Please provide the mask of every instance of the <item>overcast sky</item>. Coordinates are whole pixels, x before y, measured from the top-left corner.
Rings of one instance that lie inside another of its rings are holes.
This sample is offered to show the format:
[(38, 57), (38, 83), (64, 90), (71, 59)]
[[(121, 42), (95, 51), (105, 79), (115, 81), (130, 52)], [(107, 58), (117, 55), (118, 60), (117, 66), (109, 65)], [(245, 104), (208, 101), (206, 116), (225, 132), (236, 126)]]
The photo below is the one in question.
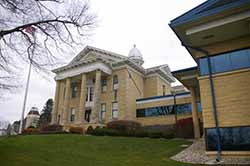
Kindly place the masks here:
[[(175, 35), (173, 31), (169, 28), (168, 23), (173, 19), (196, 6), (205, 1), (203, 0), (124, 0), (90, 0), (93, 10), (97, 13), (99, 22), (98, 28), (94, 31), (94, 35), (87, 44), (92, 46), (122, 54), (127, 56), (128, 53), (135, 43), (142, 54), (145, 62), (143, 66), (146, 68), (167, 63), (172, 71), (189, 67), (195, 66), (195, 63), (187, 51), (181, 46), (180, 42)], [(52, 75), (50, 80), (46, 80), (33, 71), (32, 73), (25, 115), (32, 106), (37, 106), (40, 112), (48, 98), (54, 98), (55, 84)], [(15, 94), (6, 95), (4, 100), (0, 101), (0, 119), (4, 119), (12, 122), (19, 119), (21, 114), (23, 102), (24, 88), (22, 88)], [(28, 71), (23, 71), (20, 82), (25, 83)]]

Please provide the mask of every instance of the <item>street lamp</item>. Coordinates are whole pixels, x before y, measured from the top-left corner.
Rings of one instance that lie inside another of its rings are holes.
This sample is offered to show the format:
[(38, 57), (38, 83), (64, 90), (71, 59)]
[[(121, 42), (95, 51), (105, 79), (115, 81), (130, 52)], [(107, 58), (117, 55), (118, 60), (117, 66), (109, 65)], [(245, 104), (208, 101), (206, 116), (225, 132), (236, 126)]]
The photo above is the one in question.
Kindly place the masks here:
[(173, 107), (175, 118), (175, 123), (177, 126), (177, 116), (176, 103), (176, 93), (174, 89), (172, 89), (171, 92), (172, 96), (173, 94), (174, 103)]

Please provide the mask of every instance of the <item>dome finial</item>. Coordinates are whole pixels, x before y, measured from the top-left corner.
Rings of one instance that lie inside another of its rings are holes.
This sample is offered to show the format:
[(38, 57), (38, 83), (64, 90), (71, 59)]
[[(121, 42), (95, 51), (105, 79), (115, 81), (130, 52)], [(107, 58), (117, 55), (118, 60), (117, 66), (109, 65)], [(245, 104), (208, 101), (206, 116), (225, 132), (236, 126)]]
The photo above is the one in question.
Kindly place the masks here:
[(133, 46), (135, 49), (136, 45), (136, 44), (134, 44)]

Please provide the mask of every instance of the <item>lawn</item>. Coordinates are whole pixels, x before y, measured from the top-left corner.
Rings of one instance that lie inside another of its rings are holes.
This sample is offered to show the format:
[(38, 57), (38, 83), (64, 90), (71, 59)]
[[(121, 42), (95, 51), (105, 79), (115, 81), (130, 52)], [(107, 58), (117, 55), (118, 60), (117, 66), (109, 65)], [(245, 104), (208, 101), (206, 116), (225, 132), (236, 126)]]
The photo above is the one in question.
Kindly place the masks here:
[(185, 140), (168, 140), (160, 139), (138, 138), (112, 137), (97, 137), (91, 136), (69, 135), (33, 135), (31, 136), (4, 137), (0, 138), (0, 165), (3, 166), (179, 166), (188, 165), (171, 160), (170, 157), (182, 150), (181, 144), (189, 144), (192, 142)]

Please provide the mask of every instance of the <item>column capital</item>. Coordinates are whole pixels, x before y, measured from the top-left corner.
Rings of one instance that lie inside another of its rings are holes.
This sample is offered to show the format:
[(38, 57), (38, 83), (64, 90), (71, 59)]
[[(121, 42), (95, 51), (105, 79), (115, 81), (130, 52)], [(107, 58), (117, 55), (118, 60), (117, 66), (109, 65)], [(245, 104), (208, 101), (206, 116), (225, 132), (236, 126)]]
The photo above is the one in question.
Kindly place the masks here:
[(52, 113), (51, 124), (55, 124), (57, 123), (58, 109), (59, 96), (60, 88), (60, 82), (58, 81), (56, 81), (56, 87), (54, 101), (53, 109)]

